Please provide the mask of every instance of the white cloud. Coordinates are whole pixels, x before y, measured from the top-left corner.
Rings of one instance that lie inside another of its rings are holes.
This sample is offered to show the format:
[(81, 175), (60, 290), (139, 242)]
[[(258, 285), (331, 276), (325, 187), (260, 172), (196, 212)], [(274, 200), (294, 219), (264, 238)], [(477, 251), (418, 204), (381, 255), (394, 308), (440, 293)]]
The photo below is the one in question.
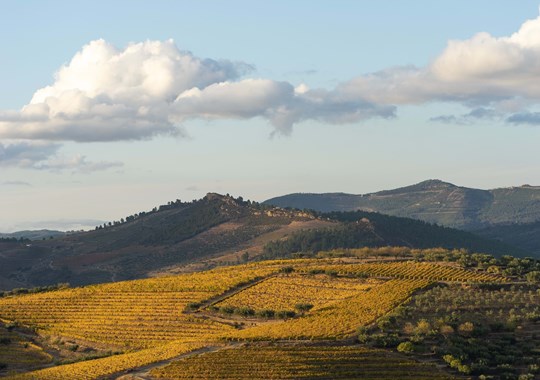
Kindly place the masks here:
[[(14, 167), (30, 169), (56, 171), (57, 172), (68, 170), (73, 172), (88, 173), (96, 171), (105, 170), (110, 168), (124, 166), (119, 162), (105, 162), (107, 161), (95, 162), (87, 161), (85, 156), (78, 155), (68, 158), (58, 155), (58, 151), (62, 145), (56, 143), (27, 141), (13, 141), (8, 143), (0, 143), (0, 167)], [(13, 185), (16, 183), (6, 183), (3, 184), (9, 184)]]
[(540, 17), (525, 22), (516, 33), (506, 37), (495, 37), (485, 32), (479, 33), (467, 40), (450, 40), (444, 51), (430, 64), (421, 68), (409, 66), (391, 68), (371, 74), (358, 77), (341, 85), (341, 90), (345, 93), (363, 98), (378, 104), (419, 104), (431, 101), (448, 101), (459, 102), (470, 106), (487, 105), (496, 105), (504, 101), (520, 99), (540, 100), (540, 87), (536, 85), (540, 77)]
[[(505, 115), (522, 112), (540, 100), (540, 87), (536, 85), (540, 77), (540, 17), (525, 22), (515, 34), (498, 38), (485, 32), (479, 33), (469, 39), (449, 41), (445, 49), (430, 63), (423, 67), (407, 66), (393, 67), (345, 81), (333, 89), (311, 89), (305, 84), (295, 86), (290, 83), (245, 76), (253, 73), (254, 67), (246, 63), (227, 60), (202, 59), (189, 52), (179, 50), (172, 40), (133, 43), (120, 50), (104, 40), (93, 41), (86, 45), (66, 64), (59, 69), (51, 85), (37, 90), (28, 104), (18, 111), (0, 111), (0, 138), (85, 142), (147, 139), (157, 135), (183, 135), (182, 125), (189, 119), (248, 119), (258, 117), (266, 119), (281, 133), (290, 133), (294, 124), (307, 120), (315, 120), (330, 124), (349, 123), (376, 117), (390, 118), (395, 116), (397, 105), (420, 104), (431, 102), (458, 102), (473, 109), (488, 108)], [(463, 120), (463, 115), (438, 118), (442, 121)]]
[(343, 97), (335, 91), (311, 90), (303, 84), (295, 89), (290, 83), (257, 78), (239, 79), (254, 70), (253, 65), (225, 60), (200, 59), (189, 52), (180, 51), (172, 41), (149, 41), (131, 44), (124, 49), (118, 49), (103, 40), (95, 40), (86, 45), (65, 65), (56, 72), (54, 83), (35, 92), (30, 103), (18, 111), (0, 111), (0, 138), (35, 139), (54, 141), (75, 141), (79, 142), (129, 140), (149, 138), (161, 134), (182, 134), (181, 124), (189, 119), (198, 118), (215, 119), (219, 118), (246, 119), (257, 117), (267, 118), (280, 132), (289, 133), (294, 123), (308, 119), (323, 120), (327, 122), (352, 122), (376, 116), (388, 117), (394, 114), (394, 107), (374, 105), (362, 99)]

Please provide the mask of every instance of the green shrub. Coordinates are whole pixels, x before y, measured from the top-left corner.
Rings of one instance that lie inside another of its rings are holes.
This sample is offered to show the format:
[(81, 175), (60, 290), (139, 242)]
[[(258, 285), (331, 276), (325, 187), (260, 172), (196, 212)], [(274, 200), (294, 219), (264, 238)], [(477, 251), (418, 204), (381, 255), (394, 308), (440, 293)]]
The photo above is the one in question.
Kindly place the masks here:
[(255, 315), (255, 311), (251, 308), (247, 307), (239, 307), (234, 310), (235, 313), (241, 316), (242, 316), (246, 317)]
[(406, 353), (411, 353), (415, 351), (415, 347), (413, 343), (409, 341), (408, 341), (400, 343), (397, 347), (397, 351), (399, 352)]

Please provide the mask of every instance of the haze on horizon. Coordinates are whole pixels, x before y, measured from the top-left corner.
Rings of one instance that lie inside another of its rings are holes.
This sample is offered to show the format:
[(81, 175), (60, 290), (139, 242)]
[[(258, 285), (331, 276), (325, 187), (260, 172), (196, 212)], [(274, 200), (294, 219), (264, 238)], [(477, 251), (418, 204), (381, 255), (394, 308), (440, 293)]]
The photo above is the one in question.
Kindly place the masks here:
[(260, 201), (291, 192), (345, 192), (359, 194), (400, 187), (435, 177), (458, 185), (484, 189), (540, 183), (538, 144), (540, 133), (540, 20), (538, 4), (503, 1), (414, 1), (404, 4), (388, 1), (374, 3), (305, 1), (256, 4), (247, 1), (217, 2), (162, 1), (153, 3), (123, 1), (86, 4), (51, 1), (5, 2), (0, 19), (1, 56), (0, 131), (0, 232), (33, 228), (83, 228), (145, 210), (174, 199), (191, 200), (213, 191)]

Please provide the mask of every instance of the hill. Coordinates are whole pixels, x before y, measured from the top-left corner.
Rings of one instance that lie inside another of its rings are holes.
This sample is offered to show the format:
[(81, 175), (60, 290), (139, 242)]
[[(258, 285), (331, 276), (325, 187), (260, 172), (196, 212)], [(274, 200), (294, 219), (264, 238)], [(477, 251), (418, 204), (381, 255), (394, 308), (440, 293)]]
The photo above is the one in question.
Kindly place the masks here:
[(540, 222), (534, 222), (534, 223), (500, 225), (488, 227), (475, 231), (475, 234), (482, 236), (488, 239), (502, 241), (515, 247), (519, 247), (529, 252), (536, 257), (540, 257)]
[[(540, 327), (539, 296), (540, 262), (508, 257), (498, 259), (488, 255), (471, 255), (472, 260), (460, 264), (461, 253), (442, 250), (417, 251), (382, 248), (344, 251), (340, 258), (277, 260), (224, 267), (202, 272), (73, 288), (65, 288), (33, 294), (9, 294), (0, 299), (0, 316), (9, 339), (0, 343), (8, 346), (32, 338), (35, 353), (44, 359), (33, 359), (26, 368), (0, 350), (1, 373), (11, 380), (41, 379), (144, 379), (224, 378), (279, 379), (366, 378), (375, 380), (394, 379), (460, 379), (461, 375), (488, 376), (499, 379), (517, 378), (520, 374), (534, 380), (540, 353), (536, 335)], [(47, 353), (52, 353), (55, 359), (52, 367)]]
[(474, 230), (498, 224), (521, 223), (530, 223), (540, 220), (540, 187), (526, 185), (519, 187), (504, 188), (489, 190), (482, 190), (462, 187), (438, 180), (428, 180), (414, 185), (396, 189), (361, 195), (338, 193), (312, 194), (292, 194), (270, 199), (263, 203), (283, 207), (289, 207), (301, 209), (310, 209), (322, 212), (337, 211), (351, 211), (358, 210), (373, 211), (395, 216), (408, 217), (459, 229)]
[[(217, 194), (209, 194), (202, 199), (191, 202), (174, 201), (148, 212), (143, 212), (97, 227), (93, 231), (74, 233), (50, 240), (27, 242), (0, 241), (0, 289), (27, 288), (65, 283), (77, 285), (142, 278), (162, 273), (174, 273), (207, 269), (220, 265), (246, 262), (271, 253), (271, 257), (284, 257), (298, 249), (314, 251), (342, 247), (350, 248), (395, 245), (417, 248), (435, 247), (460, 248), (497, 254), (513, 253), (521, 255), (525, 253), (509, 246), (464, 232), (412, 220), (365, 213), (319, 215), (315, 213), (284, 209)], [(307, 235), (309, 242), (298, 247), (288, 247), (286, 242), (301, 243)]]
[(150, 273), (171, 267), (227, 255), (229, 262), (239, 262), (247, 250), (254, 256), (267, 239), (278, 239), (296, 229), (307, 229), (330, 225), (331, 222), (318, 220), (311, 214), (295, 211), (287, 211), (215, 194), (209, 194), (202, 199), (190, 202), (173, 201), (147, 212), (142, 212), (99, 226), (95, 230), (70, 234), (53, 239), (20, 243), (9, 241), (0, 241), (0, 289), (41, 286), (67, 282), (78, 285), (147, 277)]
[(57, 237), (65, 235), (66, 233), (62, 231), (42, 229), (43, 230), (30, 230), (18, 231), (10, 233), (0, 233), (0, 239), (2, 238), (6, 239), (7, 238), (23, 239), (34, 240), (39, 240), (48, 239), (52, 237)]
[(361, 211), (353, 212), (335, 212), (319, 214), (321, 218), (340, 222), (338, 225), (322, 229), (299, 231), (293, 233), (285, 240), (280, 240), (267, 243), (264, 248), (264, 258), (274, 258), (289, 257), (294, 253), (315, 254), (320, 251), (342, 248), (399, 246), (424, 249), (422, 248), (440, 247), (450, 249), (458, 249), (463, 248), (470, 251), (488, 253), (500, 256), (507, 254), (512, 254), (518, 256), (527, 256), (529, 253), (502, 242), (481, 237), (475, 234), (460, 230), (444, 227), (413, 219), (389, 216), (377, 213)]

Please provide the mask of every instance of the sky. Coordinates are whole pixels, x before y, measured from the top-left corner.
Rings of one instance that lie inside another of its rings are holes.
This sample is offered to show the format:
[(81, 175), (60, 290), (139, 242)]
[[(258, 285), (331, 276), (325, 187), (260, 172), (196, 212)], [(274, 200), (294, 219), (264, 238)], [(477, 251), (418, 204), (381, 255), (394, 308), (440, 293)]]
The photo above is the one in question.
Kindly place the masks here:
[(344, 192), (361, 194), (413, 184), (428, 179), (439, 179), (463, 186), (487, 189), (527, 184), (540, 185), (540, 31), (539, 2), (491, 0), (331, 1), (139, 1), (0, 1), (0, 232), (44, 228), (67, 230), (88, 228), (178, 199), (189, 201), (215, 191), (258, 201), (293, 192)]

